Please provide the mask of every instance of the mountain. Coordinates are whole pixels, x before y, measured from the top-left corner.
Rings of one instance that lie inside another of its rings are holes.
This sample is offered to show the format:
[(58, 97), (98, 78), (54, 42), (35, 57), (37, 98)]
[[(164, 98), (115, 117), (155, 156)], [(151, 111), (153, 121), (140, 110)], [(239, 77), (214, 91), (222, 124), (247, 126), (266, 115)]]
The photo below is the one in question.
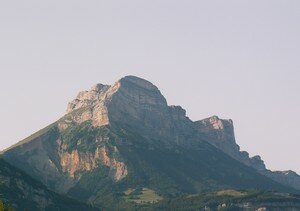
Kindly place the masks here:
[[(252, 165), (246, 163), (232, 154), (238, 151), (234, 138), (232, 121), (219, 120), (215, 116), (216, 124), (209, 119), (198, 122), (191, 121), (186, 115), (186, 111), (179, 106), (169, 106), (166, 100), (156, 86), (146, 80), (132, 76), (126, 76), (112, 85), (97, 84), (87, 91), (80, 92), (74, 100), (69, 103), (66, 114), (61, 119), (4, 151), (2, 157), (11, 164), (21, 169), (34, 178), (39, 180), (52, 190), (109, 209), (127, 209), (131, 210), (135, 207), (186, 194), (194, 194), (231, 188), (236, 189), (246, 189), (253, 188), (286, 192), (298, 192), (296, 189), (269, 178)], [(230, 142), (231, 146), (217, 147), (222, 139)]]
[(297, 173), (290, 170), (288, 171), (271, 171), (267, 169), (263, 161), (260, 156), (249, 157), (248, 152), (244, 151), (240, 151), (240, 147), (236, 143), (234, 133), (234, 129), (232, 120), (225, 120), (221, 119), (216, 116), (215, 116), (199, 121), (195, 122), (198, 128), (198, 130), (207, 141), (233, 158), (241, 162), (246, 165), (251, 167), (257, 170), (261, 174), (266, 176), (278, 182), (300, 190), (300, 177)]
[(0, 159), (0, 204), (4, 203), (6, 208), (11, 208), (11, 210), (73, 210), (77, 210), (81, 209), (86, 210), (97, 210), (81, 202), (69, 198), (65, 196), (59, 195), (53, 192), (48, 190), (43, 184), (33, 179), (26, 174), (22, 171), (12, 166), (6, 162), (2, 159)]

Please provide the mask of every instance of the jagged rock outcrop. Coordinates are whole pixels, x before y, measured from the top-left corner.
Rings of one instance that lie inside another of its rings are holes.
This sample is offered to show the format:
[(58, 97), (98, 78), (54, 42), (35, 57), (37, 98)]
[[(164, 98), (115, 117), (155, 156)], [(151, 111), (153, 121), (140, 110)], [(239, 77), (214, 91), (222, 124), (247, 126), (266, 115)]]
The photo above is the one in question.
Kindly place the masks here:
[[(94, 86), (88, 91), (84, 91), (80, 92), (74, 100), (70, 102), (67, 109), (67, 113), (70, 113), (74, 111), (78, 111), (76, 114), (71, 115), (73, 121), (79, 124), (88, 120), (92, 120), (94, 126), (100, 126), (109, 124), (108, 113), (106, 104), (110, 99), (111, 95), (115, 90), (117, 88), (118, 84), (112, 87), (107, 85), (98, 84)], [(81, 111), (77, 110), (82, 109)]]
[(296, 188), (300, 190), (300, 176), (296, 173), (292, 171), (277, 171), (273, 172), (267, 169), (261, 157), (257, 155), (253, 157), (249, 157), (248, 152), (240, 151), (240, 147), (236, 142), (234, 134), (234, 129), (232, 120), (228, 120), (220, 119), (217, 115), (209, 118), (194, 122), (197, 126), (199, 132), (205, 136), (205, 139), (210, 143), (235, 159), (255, 169), (260, 173), (276, 181), (289, 186)]

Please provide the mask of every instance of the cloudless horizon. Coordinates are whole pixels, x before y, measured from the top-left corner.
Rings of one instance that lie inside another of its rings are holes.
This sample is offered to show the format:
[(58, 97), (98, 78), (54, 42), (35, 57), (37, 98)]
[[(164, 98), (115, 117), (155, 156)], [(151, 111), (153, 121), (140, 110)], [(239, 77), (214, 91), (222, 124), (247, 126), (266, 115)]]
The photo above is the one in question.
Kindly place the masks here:
[(96, 83), (110, 84), (127, 75), (134, 75), (148, 80), (157, 86), (166, 98), (169, 105), (180, 105), (187, 111), (187, 115), (194, 121), (216, 115), (225, 119), (232, 119), (234, 123), (236, 139), (242, 150), (249, 152), (251, 156), (260, 155), (270, 170), (293, 170), (300, 173), (300, 135), (299, 131), (300, 107), (300, 23), (300, 1), (293, 0), (211, 1), (192, 0), (182, 1), (172, 0), (84, 1), (45, 1), (29, 0), (27, 1), (6, 1), (0, 3), (0, 78), (1, 118), (0, 150), (5, 149), (58, 119), (65, 114), (67, 103), (73, 99), (79, 91), (86, 90)]

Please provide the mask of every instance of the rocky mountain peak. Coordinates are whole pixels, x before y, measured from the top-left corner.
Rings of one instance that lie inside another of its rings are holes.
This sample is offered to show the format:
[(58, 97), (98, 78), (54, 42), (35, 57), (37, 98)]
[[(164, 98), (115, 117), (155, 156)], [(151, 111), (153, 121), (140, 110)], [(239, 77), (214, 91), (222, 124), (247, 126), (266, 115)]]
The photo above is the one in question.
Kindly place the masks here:
[(135, 86), (136, 88), (143, 89), (151, 91), (159, 91), (157, 87), (150, 82), (144, 79), (134, 76), (126, 76), (122, 78), (118, 81), (118, 82), (122, 84), (131, 84)]
[[(167, 102), (166, 100), (157, 87), (150, 82), (144, 79), (134, 76), (125, 76), (115, 83), (120, 85), (119, 86), (118, 94), (127, 95), (123, 97), (126, 97), (129, 99), (127, 101), (131, 100), (141, 106), (143, 106), (147, 104), (154, 106), (156, 105), (167, 106)], [(118, 97), (122, 97), (121, 95), (116, 96)]]
[[(115, 93), (120, 92), (127, 95), (128, 98), (131, 99), (135, 98), (138, 99), (139, 103), (149, 103), (162, 104), (167, 105), (165, 98), (161, 94), (157, 87), (148, 81), (144, 80), (144, 79), (133, 76), (127, 76), (122, 78), (116, 82), (112, 85), (105, 85), (100, 83), (92, 86), (90, 90), (84, 91), (79, 92), (76, 98), (68, 104), (67, 113), (69, 113), (80, 108), (91, 107), (95, 106), (98, 104), (103, 104), (110, 100)], [(145, 101), (149, 98), (155, 101)]]
[[(125, 76), (112, 85), (95, 84), (89, 91), (81, 91), (74, 100), (68, 104), (67, 113), (67, 121), (63, 122), (60, 122), (60, 128), (63, 129), (67, 128), (70, 123), (77, 123), (79, 124), (86, 121), (91, 120), (94, 126), (100, 126), (117, 123), (123, 125), (128, 125), (134, 123), (143, 126), (147, 125), (148, 128), (160, 126), (164, 128), (170, 128), (170, 114), (168, 105), (166, 100), (157, 87), (150, 82), (141, 78), (134, 76)], [(185, 115), (185, 112), (180, 111), (180, 115)]]

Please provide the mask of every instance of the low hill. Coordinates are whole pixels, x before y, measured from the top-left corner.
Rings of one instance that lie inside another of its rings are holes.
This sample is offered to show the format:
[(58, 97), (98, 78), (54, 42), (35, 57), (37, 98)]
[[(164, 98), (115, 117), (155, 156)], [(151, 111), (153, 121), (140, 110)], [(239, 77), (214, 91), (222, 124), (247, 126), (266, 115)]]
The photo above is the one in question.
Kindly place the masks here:
[(33, 179), (26, 174), (22, 171), (12, 166), (6, 162), (2, 159), (0, 159), (0, 204), (3, 205), (4, 204), (5, 209), (10, 210), (71, 210), (96, 210), (96, 209), (76, 200), (60, 195), (48, 190), (43, 184)]

